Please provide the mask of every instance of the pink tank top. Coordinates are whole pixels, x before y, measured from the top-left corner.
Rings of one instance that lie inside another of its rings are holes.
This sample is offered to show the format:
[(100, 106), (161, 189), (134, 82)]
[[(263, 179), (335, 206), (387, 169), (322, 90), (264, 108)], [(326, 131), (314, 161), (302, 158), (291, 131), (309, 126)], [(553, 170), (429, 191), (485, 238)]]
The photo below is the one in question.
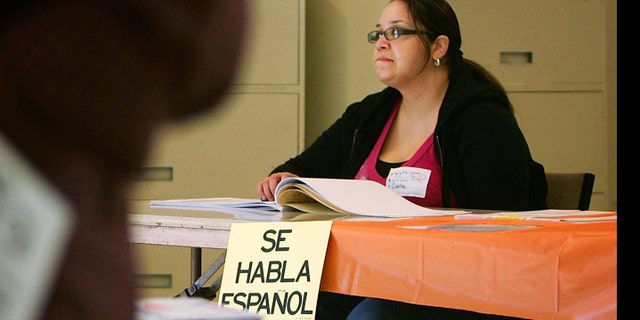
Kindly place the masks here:
[[(427, 207), (442, 207), (442, 170), (437, 158), (434, 145), (433, 133), (427, 139), (411, 158), (400, 167), (410, 169), (417, 168), (430, 170), (430, 174), (427, 181), (419, 183), (420, 188), (424, 188), (424, 196), (403, 196), (407, 199), (416, 204)], [(380, 151), (390, 128), (398, 112), (400, 101), (398, 101), (377, 141), (374, 147), (365, 161), (357, 173), (354, 179), (364, 179), (376, 181), (388, 187), (391, 187), (387, 183), (387, 177), (383, 177), (376, 171), (376, 164), (379, 157)]]

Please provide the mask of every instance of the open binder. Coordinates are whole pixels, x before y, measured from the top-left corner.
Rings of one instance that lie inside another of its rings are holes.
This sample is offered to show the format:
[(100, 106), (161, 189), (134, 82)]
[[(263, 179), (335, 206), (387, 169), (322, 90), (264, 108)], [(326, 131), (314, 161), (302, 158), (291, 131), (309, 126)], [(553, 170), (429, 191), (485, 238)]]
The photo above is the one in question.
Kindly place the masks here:
[(275, 191), (276, 201), (272, 202), (239, 198), (210, 198), (190, 199), (156, 200), (150, 202), (151, 208), (163, 208), (218, 211), (231, 213), (246, 212), (269, 214), (275, 214), (285, 211), (295, 211), (311, 213), (338, 213), (348, 215), (356, 215), (380, 217), (393, 217), (397, 218), (408, 217), (435, 216), (444, 216), (460, 214), (467, 211), (428, 208), (420, 206), (406, 199), (380, 183), (368, 180), (291, 177), (284, 179), (279, 183)]

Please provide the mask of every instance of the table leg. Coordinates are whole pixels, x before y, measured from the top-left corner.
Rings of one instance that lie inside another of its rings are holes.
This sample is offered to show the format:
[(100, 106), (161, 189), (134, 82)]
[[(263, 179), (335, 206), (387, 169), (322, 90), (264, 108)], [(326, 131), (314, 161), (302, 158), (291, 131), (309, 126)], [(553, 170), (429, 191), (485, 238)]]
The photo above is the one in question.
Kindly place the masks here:
[(201, 276), (202, 272), (201, 273), (202, 267), (202, 248), (197, 248), (193, 247), (192, 249), (191, 247), (191, 283), (195, 283), (196, 280)]

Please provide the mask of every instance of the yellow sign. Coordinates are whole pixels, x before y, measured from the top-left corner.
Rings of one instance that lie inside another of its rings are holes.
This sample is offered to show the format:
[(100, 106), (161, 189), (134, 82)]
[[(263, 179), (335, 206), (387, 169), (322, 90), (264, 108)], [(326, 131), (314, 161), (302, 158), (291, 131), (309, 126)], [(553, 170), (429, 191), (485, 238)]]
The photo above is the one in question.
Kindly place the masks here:
[(234, 223), (231, 228), (218, 303), (223, 306), (257, 313), (264, 316), (264, 319), (314, 319), (317, 299), (332, 221), (300, 221), (298, 222), (276, 222)]

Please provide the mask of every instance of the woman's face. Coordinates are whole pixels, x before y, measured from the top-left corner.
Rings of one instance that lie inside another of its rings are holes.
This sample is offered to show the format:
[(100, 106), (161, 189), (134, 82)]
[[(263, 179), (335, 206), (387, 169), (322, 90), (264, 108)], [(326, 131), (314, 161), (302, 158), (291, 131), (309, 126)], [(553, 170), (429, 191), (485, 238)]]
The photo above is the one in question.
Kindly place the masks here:
[[(373, 57), (374, 67), (376, 73), (380, 81), (389, 86), (397, 88), (409, 83), (424, 73), (426, 65), (426, 50), (418, 35), (414, 34), (406, 34), (390, 41), (383, 36), (376, 41)], [(411, 21), (410, 14), (404, 1), (392, 1), (384, 9), (376, 26), (376, 30), (382, 31), (395, 27), (405, 29), (415, 30), (416, 26)]]

